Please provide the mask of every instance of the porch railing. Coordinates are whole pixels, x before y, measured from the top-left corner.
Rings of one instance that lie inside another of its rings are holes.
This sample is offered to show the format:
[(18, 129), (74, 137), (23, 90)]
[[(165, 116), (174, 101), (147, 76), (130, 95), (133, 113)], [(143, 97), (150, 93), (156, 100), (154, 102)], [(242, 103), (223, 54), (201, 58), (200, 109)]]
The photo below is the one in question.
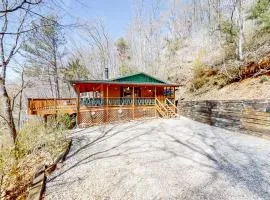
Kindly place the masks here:
[[(86, 98), (81, 98), (80, 103), (81, 106), (120, 106), (129, 106), (133, 105), (133, 98), (128, 98), (124, 97), (124, 98)], [(141, 98), (134, 98), (134, 105), (138, 106), (142, 105), (155, 105), (155, 98), (139, 97)]]
[[(142, 97), (134, 98), (134, 99), (130, 97), (121, 98), (117, 97), (118, 98), (81, 98), (80, 101), (80, 106), (93, 107), (112, 106), (110, 107), (117, 106), (132, 106), (134, 100), (134, 106), (155, 106), (156, 103), (155, 98), (149, 97)], [(70, 98), (72, 99), (28, 99), (28, 113), (31, 114), (36, 114), (37, 112), (41, 113), (46, 113), (46, 112), (50, 113), (57, 110), (58, 111), (66, 111), (70, 110), (70, 112), (74, 112), (76, 109), (77, 100), (74, 98)], [(166, 102), (165, 98), (156, 98), (162, 103), (166, 103)]]

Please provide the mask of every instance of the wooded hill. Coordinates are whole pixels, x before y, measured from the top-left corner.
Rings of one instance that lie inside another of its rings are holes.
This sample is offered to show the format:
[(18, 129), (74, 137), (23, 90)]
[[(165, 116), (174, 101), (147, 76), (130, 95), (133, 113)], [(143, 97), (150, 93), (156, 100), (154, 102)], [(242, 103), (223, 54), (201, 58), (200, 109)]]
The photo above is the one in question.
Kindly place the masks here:
[[(133, 13), (125, 34), (120, 39), (114, 39), (103, 21), (98, 18), (90, 22), (79, 21), (75, 24), (64, 24), (61, 18), (61, 12), (44, 9), (43, 5), (52, 6), (51, 2), (45, 3), (34, 0), (29, 3), (24, 1), (3, 4), (1, 23), (3, 31), (1, 39), (2, 49), (1, 54), (2, 62), (1, 84), (4, 106), (1, 114), (3, 122), (7, 124), (14, 138), (16, 138), (16, 132), (21, 120), (21, 114), (26, 112), (26, 97), (69, 97), (74, 94), (67, 81), (77, 79), (104, 79), (104, 69), (108, 67), (110, 78), (140, 71), (148, 73), (165, 80), (182, 84), (179, 95), (181, 99), (187, 92), (197, 94), (201, 88), (221, 87), (244, 78), (258, 76), (265, 72), (261, 70), (268, 70), (265, 60), (259, 61), (269, 54), (269, 30), (270, 26), (269, 13), (270, 4), (268, 0), (249, 0), (239, 1), (233, 0), (167, 1), (163, 0), (133, 1)], [(41, 13), (30, 9), (33, 5), (42, 11)], [(62, 8), (59, 3), (54, 2), (55, 8)], [(69, 34), (72, 29), (74, 38)], [(9, 23), (10, 17), (15, 23)], [(11, 78), (16, 74), (17, 78)]]
[[(7, 138), (6, 142), (0, 145), (1, 153), (3, 144), (9, 144), (13, 147), (8, 154), (0, 155), (0, 186), (9, 169), (18, 169), (18, 163), (24, 163), (14, 150), (20, 150), (18, 145), (33, 132), (33, 128), (24, 129), (22, 125), (27, 119), (27, 98), (36, 97), (42, 98), (47, 97), (60, 98), (73, 96), (73, 91), (69, 84), (69, 80), (104, 79), (104, 69), (109, 68), (109, 77), (112, 78), (137, 72), (144, 72), (170, 82), (178, 83), (182, 86), (178, 90), (178, 99), (253, 98), (269, 98), (269, 80), (268, 73), (269, 69), (270, 23), (270, 0), (189, 0), (185, 1), (177, 0), (137, 0), (132, 2), (132, 15), (124, 33), (121, 38), (114, 38), (112, 32), (106, 25), (106, 21), (99, 16), (89, 21), (77, 19), (66, 20), (65, 16), (72, 16), (81, 10), (68, 13), (64, 7), (64, 1), (20, 0), (12, 0), (0, 2), (0, 92), (1, 98), (0, 119), (1, 129), (0, 142)], [(30, 145), (22, 151), (24, 157), (29, 152), (41, 149), (33, 144), (45, 145), (33, 140)], [(48, 130), (39, 124), (39, 133), (59, 131), (56, 121), (52, 129)], [(13, 163), (7, 166), (3, 164), (7, 158), (13, 158)]]

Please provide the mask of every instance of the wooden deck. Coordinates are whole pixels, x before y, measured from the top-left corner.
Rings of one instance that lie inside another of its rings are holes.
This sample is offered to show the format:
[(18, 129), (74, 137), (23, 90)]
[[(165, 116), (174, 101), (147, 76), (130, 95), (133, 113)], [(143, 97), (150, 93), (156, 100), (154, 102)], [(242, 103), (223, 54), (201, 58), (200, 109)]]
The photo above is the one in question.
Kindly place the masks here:
[(28, 99), (28, 114), (31, 115), (36, 115), (44, 117), (44, 116), (48, 115), (61, 114), (65, 114), (65, 113), (69, 114), (73, 114), (77, 112), (76, 101), (76, 99), (75, 98), (55, 99), (50, 98), (46, 99)]

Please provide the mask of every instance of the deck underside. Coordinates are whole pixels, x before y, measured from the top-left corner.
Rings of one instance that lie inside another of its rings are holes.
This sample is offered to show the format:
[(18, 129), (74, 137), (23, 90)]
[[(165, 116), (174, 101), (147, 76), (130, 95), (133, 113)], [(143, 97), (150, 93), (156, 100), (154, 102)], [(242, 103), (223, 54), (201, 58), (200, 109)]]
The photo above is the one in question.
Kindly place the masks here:
[(142, 118), (147, 118), (158, 117), (159, 115), (156, 110), (155, 106), (141, 106), (131, 107), (125, 106), (127, 107), (116, 107), (98, 108), (94, 108), (82, 109), (79, 114), (77, 120), (78, 118), (78, 124), (82, 126), (87, 125), (93, 125), (105, 123), (110, 123), (120, 121), (127, 121)]

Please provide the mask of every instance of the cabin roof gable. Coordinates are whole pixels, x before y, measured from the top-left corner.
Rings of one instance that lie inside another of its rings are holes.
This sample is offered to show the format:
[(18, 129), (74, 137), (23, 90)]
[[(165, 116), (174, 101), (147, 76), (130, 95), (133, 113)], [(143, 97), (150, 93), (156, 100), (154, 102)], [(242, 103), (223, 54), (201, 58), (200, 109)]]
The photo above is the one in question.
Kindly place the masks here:
[(141, 72), (142, 73), (137, 73), (132, 75), (124, 76), (117, 78), (112, 79), (109, 81), (116, 82), (124, 82), (141, 83), (154, 83), (163, 84), (167, 84), (166, 82), (149, 75)]

